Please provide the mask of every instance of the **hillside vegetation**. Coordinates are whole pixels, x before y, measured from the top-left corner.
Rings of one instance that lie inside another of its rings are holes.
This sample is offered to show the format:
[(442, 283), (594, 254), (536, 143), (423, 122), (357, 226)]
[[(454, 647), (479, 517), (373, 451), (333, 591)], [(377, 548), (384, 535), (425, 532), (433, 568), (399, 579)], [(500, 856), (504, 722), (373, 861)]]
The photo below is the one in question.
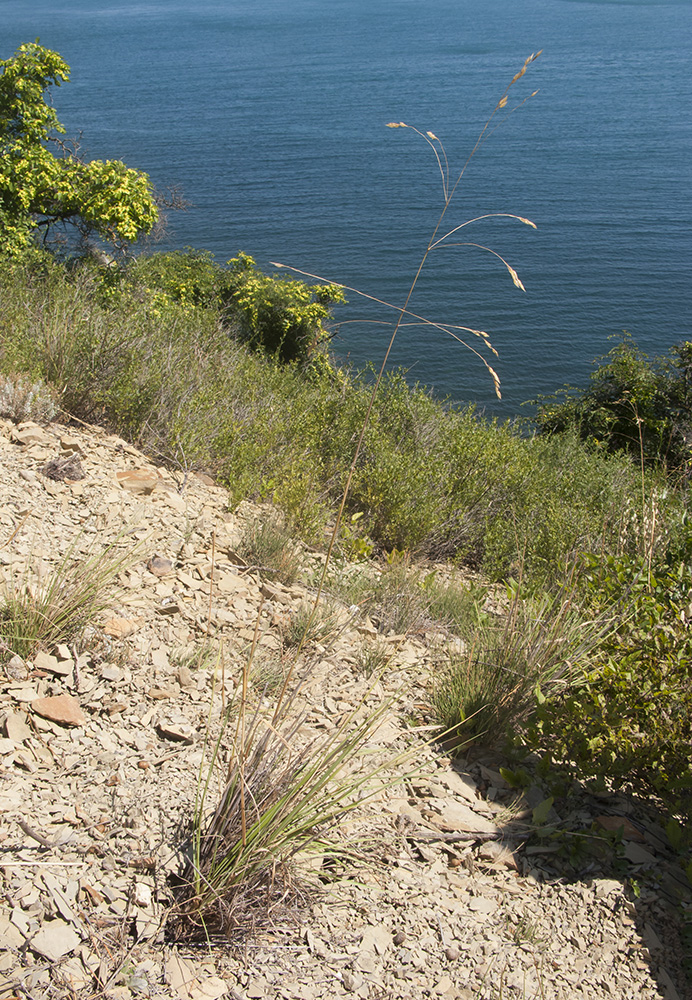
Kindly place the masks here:
[[(182, 473), (203, 469), (227, 486), (231, 504), (247, 499), (271, 502), (281, 513), (282, 527), (320, 549), (328, 527), (335, 532), (328, 551), (343, 565), (378, 559), (379, 582), (367, 598), (379, 606), (381, 631), (413, 631), (433, 614), (460, 635), (460, 655), (439, 666), (429, 707), (459, 753), (470, 739), (511, 747), (518, 758), (537, 753), (546, 780), (565, 783), (577, 778), (629, 789), (666, 806), (671, 837), (683, 848), (688, 837), (680, 822), (692, 815), (692, 573), (692, 532), (688, 520), (692, 345), (683, 343), (669, 358), (652, 362), (626, 337), (597, 368), (589, 386), (539, 402), (534, 425), (488, 420), (474, 410), (445, 403), (385, 365), (363, 373), (337, 367), (328, 353), (330, 305), (343, 300), (343, 288), (264, 274), (244, 252), (224, 266), (195, 250), (127, 256), (128, 246), (155, 226), (159, 209), (147, 177), (118, 163), (86, 163), (60, 139), (62, 128), (44, 97), (48, 88), (68, 79), (68, 68), (58, 55), (32, 43), (0, 63), (0, 139), (5, 165), (0, 182), (0, 414), (17, 420), (48, 418), (58, 407), (65, 419), (103, 424)], [(408, 295), (431, 252), (477, 218), (448, 229), (445, 217), (466, 168), (454, 180), (440, 138), (401, 122), (388, 125), (421, 136), (433, 150), (442, 180), (442, 208)], [(473, 570), (508, 590), (504, 615), (489, 614), (481, 599), (457, 582), (439, 587), (435, 562)], [(507, 107), (508, 93), (539, 54), (533, 54), (513, 78), (483, 128), (469, 159), (494, 131), (490, 122)], [(479, 377), (490, 377), (499, 392), (499, 376), (478, 351)], [(494, 351), (484, 332), (455, 326), (476, 339), (483, 350)], [(492, 250), (519, 291), (523, 286), (514, 268)], [(407, 619), (399, 613), (406, 606), (425, 610)], [(522, 216), (500, 213), (513, 222), (535, 226)], [(104, 255), (102, 243), (108, 240), (118, 257)]]
[[(542, 749), (589, 777), (631, 783), (665, 797), (674, 813), (689, 811), (691, 674), (688, 619), (692, 585), (688, 562), (692, 541), (686, 513), (687, 466), (661, 462), (658, 452), (630, 453), (610, 438), (584, 434), (584, 416), (549, 427), (545, 407), (537, 417), (538, 433), (435, 400), (422, 386), (410, 386), (401, 372), (388, 373), (377, 396), (347, 503), (338, 549), (343, 559), (444, 560), (480, 571), (487, 581), (504, 581), (525, 599), (544, 604), (538, 620), (548, 619), (562, 600), (576, 604), (584, 620), (607, 614), (615, 624), (590, 650), (577, 675), (546, 698), (536, 686), (524, 653), (500, 669), (510, 687), (525, 668), (534, 708), (523, 712), (522, 745)], [(326, 352), (328, 305), (303, 283), (267, 277), (243, 254), (224, 269), (203, 254), (188, 252), (140, 257), (127, 266), (99, 266), (89, 257), (66, 266), (43, 254), (3, 271), (1, 279), (0, 358), (6, 414), (21, 376), (48, 387), (66, 417), (107, 425), (166, 463), (183, 470), (206, 470), (228, 486), (231, 500), (269, 500), (281, 510), (291, 531), (319, 546), (341, 496), (370, 395), (369, 374), (336, 369)], [(452, 678), (454, 710), (445, 709), (445, 725), (462, 723), (474, 703), (503, 698), (494, 688), (459, 689)], [(629, 351), (641, 371), (649, 362), (626, 340), (613, 355), (621, 369)], [(510, 709), (502, 723), (517, 733)], [(631, 433), (641, 428), (634, 405)], [(579, 405), (588, 412), (589, 396), (585, 391)], [(279, 341), (263, 333), (281, 329)]]
[[(369, 375), (334, 369), (324, 352), (305, 352), (303, 359), (286, 364), (272, 339), (267, 350), (246, 322), (249, 309), (228, 286), (238, 275), (196, 254), (174, 253), (139, 259), (126, 269), (101, 269), (89, 263), (68, 270), (50, 260), (5, 272), (2, 278), (2, 365), (4, 372), (23, 371), (55, 387), (62, 410), (79, 419), (107, 424), (165, 461), (186, 469), (205, 469), (228, 484), (233, 497), (271, 500), (284, 511), (295, 530), (308, 539), (319, 539), (340, 496), (369, 398)], [(515, 424), (484, 419), (472, 409), (443, 405), (420, 386), (409, 386), (402, 372), (389, 372), (377, 398), (348, 500), (348, 513), (361, 515), (357, 529), (379, 550), (406, 549), (425, 556), (465, 562), (495, 580), (520, 572), (536, 583), (556, 580), (577, 551), (661, 555), (682, 530), (682, 495), (670, 489), (660, 467), (640, 468), (625, 455), (583, 445), (576, 427), (561, 435), (530, 434)], [(266, 279), (255, 294), (266, 298), (260, 324), (285, 322), (296, 283)], [(300, 337), (292, 328), (281, 343)], [(652, 534), (651, 511), (658, 519)], [(216, 277), (218, 288), (205, 288)]]

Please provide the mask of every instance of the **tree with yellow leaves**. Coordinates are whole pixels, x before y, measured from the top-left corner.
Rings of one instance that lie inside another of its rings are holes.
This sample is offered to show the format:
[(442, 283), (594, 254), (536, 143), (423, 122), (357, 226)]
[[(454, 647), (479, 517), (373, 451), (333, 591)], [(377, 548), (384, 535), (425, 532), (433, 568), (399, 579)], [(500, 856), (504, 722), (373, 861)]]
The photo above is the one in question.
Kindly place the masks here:
[(43, 47), (38, 42), (21, 45), (11, 59), (0, 60), (0, 256), (18, 258), (39, 238), (45, 241), (59, 227), (71, 227), (83, 236), (95, 235), (120, 247), (151, 231), (158, 219), (158, 212), (148, 175), (115, 160), (85, 162), (60, 136), (66, 133), (54, 109), (46, 99), (47, 90), (69, 80), (69, 67), (57, 53)]

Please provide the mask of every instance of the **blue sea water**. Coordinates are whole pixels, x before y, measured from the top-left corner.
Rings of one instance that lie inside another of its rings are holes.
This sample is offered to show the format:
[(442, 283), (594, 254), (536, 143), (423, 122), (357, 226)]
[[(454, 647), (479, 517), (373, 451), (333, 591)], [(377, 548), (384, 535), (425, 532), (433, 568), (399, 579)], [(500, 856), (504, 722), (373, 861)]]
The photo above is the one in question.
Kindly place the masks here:
[[(689, 318), (692, 253), (692, 73), (692, 4), (687, 0), (295, 0), (122, 0), (107, 4), (96, 0), (0, 0), (0, 57), (7, 58), (21, 42), (36, 39), (60, 52), (72, 68), (72, 81), (54, 92), (54, 104), (69, 133), (80, 133), (89, 157), (119, 158), (148, 172), (157, 186), (176, 185), (191, 203), (188, 211), (171, 216), (168, 245), (207, 248), (223, 262), (243, 249), (265, 268), (274, 260), (338, 281), (400, 306), (443, 205), (440, 175), (430, 147), (411, 131), (385, 129), (388, 121), (404, 121), (442, 138), (455, 177), (504, 88), (530, 53), (544, 52), (512, 90), (508, 107), (537, 89), (539, 93), (498, 128), (469, 164), (447, 217), (448, 228), (485, 213), (510, 212), (533, 219), (536, 231), (509, 219), (493, 218), (464, 229), (464, 240), (488, 246), (516, 268), (527, 292), (515, 288), (503, 264), (489, 252), (469, 247), (438, 248), (429, 256), (410, 308), (432, 320), (485, 329), (500, 355), (491, 361), (503, 382), (501, 404), (480, 361), (448, 336), (418, 327), (402, 328), (391, 360), (437, 392), (506, 415), (516, 414), (525, 400), (586, 379), (592, 360), (612, 347), (611, 338), (626, 329), (653, 355), (692, 335)], [(392, 315), (349, 293), (349, 305), (338, 308), (335, 351), (360, 366), (383, 356)]]

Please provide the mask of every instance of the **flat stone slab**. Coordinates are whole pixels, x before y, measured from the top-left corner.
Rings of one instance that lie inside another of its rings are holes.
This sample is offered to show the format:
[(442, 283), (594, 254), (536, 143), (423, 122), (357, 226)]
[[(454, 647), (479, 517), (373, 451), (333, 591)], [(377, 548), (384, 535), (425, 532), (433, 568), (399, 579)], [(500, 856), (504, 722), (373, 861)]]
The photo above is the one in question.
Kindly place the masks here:
[(429, 804), (433, 814), (430, 818), (432, 822), (441, 829), (450, 832), (465, 832), (498, 833), (498, 827), (493, 823), (473, 810), (469, 806), (454, 800), (431, 799)]
[(81, 942), (80, 937), (68, 923), (59, 918), (54, 920), (45, 922), (39, 931), (31, 940), (31, 948), (50, 961), (56, 962), (79, 946)]
[(30, 703), (33, 711), (44, 718), (62, 725), (71, 726), (81, 726), (87, 721), (76, 699), (66, 693), (55, 696), (35, 699)]

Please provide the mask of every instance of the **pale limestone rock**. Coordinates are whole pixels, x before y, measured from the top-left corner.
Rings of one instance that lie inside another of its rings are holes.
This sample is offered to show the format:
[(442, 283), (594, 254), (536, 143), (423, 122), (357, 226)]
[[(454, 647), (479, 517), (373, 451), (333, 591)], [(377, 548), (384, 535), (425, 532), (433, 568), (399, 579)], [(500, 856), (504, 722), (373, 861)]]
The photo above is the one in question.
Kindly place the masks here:
[(626, 858), (634, 865), (645, 865), (650, 868), (658, 863), (656, 857), (644, 848), (629, 840), (626, 844), (624, 852)]
[(235, 594), (239, 596), (247, 592), (247, 584), (244, 578), (238, 575), (228, 572), (220, 573), (217, 583), (220, 592), (226, 594)]
[(36, 445), (51, 446), (53, 439), (40, 426), (32, 422), (28, 421), (20, 424), (11, 430), (10, 435), (11, 440), (22, 446), (29, 446)]
[(61, 450), (68, 454), (75, 454), (85, 456), (86, 452), (78, 438), (72, 435), (67, 434), (63, 434), (59, 437)]
[(27, 724), (25, 713), (9, 712), (5, 720), (4, 727), (6, 736), (16, 744), (20, 744), (31, 737), (32, 733), (31, 729)]
[(50, 961), (56, 962), (79, 946), (81, 940), (79, 936), (71, 926), (61, 919), (57, 919), (45, 922), (39, 931), (31, 940), (31, 948)]
[(499, 832), (497, 826), (462, 803), (452, 800), (431, 799), (428, 803), (432, 811), (431, 821), (444, 830), (452, 832), (469, 832), (494, 833)]
[(475, 913), (491, 914), (497, 909), (498, 905), (497, 901), (483, 896), (477, 896), (470, 899), (468, 905), (469, 909)]
[(115, 617), (108, 620), (103, 627), (104, 634), (117, 639), (123, 639), (133, 634), (139, 627), (137, 623), (125, 618), (119, 617)]
[(365, 951), (371, 951), (381, 956), (385, 954), (391, 946), (393, 941), (393, 936), (386, 928), (380, 925), (366, 927), (361, 943), (361, 948)]
[(116, 480), (122, 488), (133, 494), (138, 494), (147, 495), (152, 493), (158, 484), (159, 479), (158, 475), (154, 470), (143, 468), (120, 471), (116, 473)]
[(34, 656), (33, 662), (36, 669), (44, 671), (60, 676), (67, 676), (73, 671), (73, 663), (72, 659), (59, 661), (56, 656), (43, 652), (39, 651)]
[(25, 940), (23, 935), (15, 924), (5, 917), (0, 917), (0, 940), (4, 948), (12, 949), (16, 951), (24, 945)]

